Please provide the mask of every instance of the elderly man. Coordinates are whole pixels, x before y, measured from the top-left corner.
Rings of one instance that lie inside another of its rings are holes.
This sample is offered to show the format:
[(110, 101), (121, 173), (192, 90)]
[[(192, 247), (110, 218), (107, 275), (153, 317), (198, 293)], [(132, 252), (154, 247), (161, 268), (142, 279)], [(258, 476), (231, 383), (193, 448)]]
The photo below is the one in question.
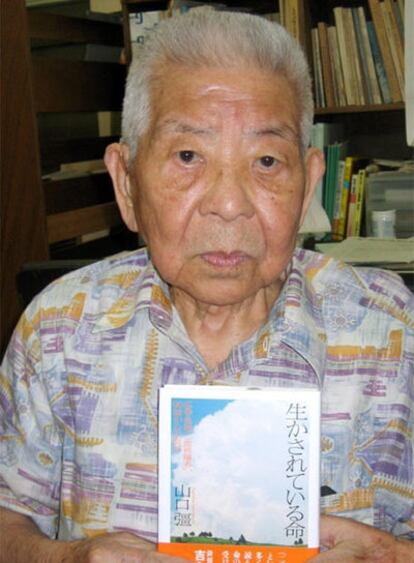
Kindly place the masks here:
[(35, 299), (19, 323), (2, 367), (3, 435), (1, 445), (2, 561), (97, 561), (114, 562), (170, 559), (154, 550), (157, 533), (157, 395), (164, 383), (278, 386), (322, 386), (322, 508), (332, 516), (322, 517), (321, 540), (327, 550), (314, 561), (409, 561), (413, 544), (400, 538), (414, 528), (412, 447), (414, 318), (412, 297), (395, 276), (380, 271), (352, 268), (316, 254), (295, 249), (296, 235), (324, 167), (322, 154), (308, 146), (313, 111), (310, 79), (302, 51), (281, 27), (254, 16), (197, 10), (161, 24), (139, 62), (131, 66), (125, 98), (122, 142), (108, 147), (105, 157), (122, 215), (129, 228), (142, 234), (149, 249), (109, 259), (73, 273), (56, 282)]

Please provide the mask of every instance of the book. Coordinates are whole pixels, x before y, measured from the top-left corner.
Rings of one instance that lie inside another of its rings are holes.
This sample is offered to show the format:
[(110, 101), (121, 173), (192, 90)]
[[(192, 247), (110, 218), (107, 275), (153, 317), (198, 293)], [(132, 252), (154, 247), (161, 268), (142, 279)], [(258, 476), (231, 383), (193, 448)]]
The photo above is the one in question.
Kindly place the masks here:
[(306, 55), (307, 59), (310, 65), (312, 57), (311, 27), (309, 4), (306, 0), (279, 0), (280, 19), (281, 23), (289, 32), (301, 45)]
[(328, 25), (324, 22), (318, 22), (317, 26), (319, 38), (319, 45), (322, 68), (323, 85), (324, 89), (326, 103), (327, 107), (335, 107), (335, 101), (334, 88), (331, 64), (331, 60), (332, 56), (330, 52), (328, 38)]
[(342, 183), (340, 201), (340, 208), (337, 227), (334, 231), (334, 240), (343, 240), (345, 237), (348, 215), (348, 210), (352, 178), (353, 174), (363, 165), (367, 164), (367, 159), (355, 156), (347, 156), (345, 159), (345, 163)]
[(282, 562), (304, 562), (319, 552), (319, 537), (320, 391), (315, 389), (283, 388), (250, 388), (246, 387), (166, 385), (160, 389), (159, 412), (159, 535), (158, 548), (160, 552), (183, 557), (193, 561), (217, 562), (242, 560)]
[(325, 98), (325, 94), (323, 84), (322, 66), (319, 39), (318, 29), (313, 27), (311, 31), (312, 51), (312, 55), (314, 78), (315, 96), (316, 106), (321, 108), (326, 106)]
[(356, 39), (356, 43), (358, 58), (360, 64), (361, 70), (362, 86), (363, 86), (365, 102), (368, 104), (373, 104), (373, 96), (371, 86), (371, 82), (368, 70), (368, 65), (367, 56), (364, 49), (364, 45), (362, 35), (362, 31), (359, 17), (358, 13), (357, 8), (352, 8), (351, 10)]
[(398, 26), (398, 28), (402, 43), (404, 43), (404, 26), (403, 15), (401, 14), (400, 7), (399, 3), (395, 0), (392, 2), (392, 6), (394, 11), (395, 18)]
[(347, 142), (338, 142), (327, 146), (327, 167), (326, 178), (324, 186), (324, 207), (329, 218), (333, 228), (336, 195), (338, 187), (338, 172), (341, 170), (338, 164), (340, 160), (344, 160), (347, 152)]
[(368, 35), (373, 56), (374, 64), (379, 86), (380, 88), (382, 100), (385, 103), (391, 103), (392, 101), (391, 95), (381, 53), (378, 44), (375, 30), (372, 22), (367, 20), (367, 27)]
[(382, 101), (380, 89), (375, 69), (375, 65), (368, 33), (367, 22), (363, 6), (361, 6), (356, 9), (357, 16), (359, 23), (359, 28), (361, 35), (362, 51), (368, 75), (368, 81), (370, 88), (370, 96), (372, 104), (381, 104)]
[(349, 194), (348, 213), (346, 225), (346, 237), (353, 236), (353, 232), (355, 216), (356, 198), (356, 193), (358, 177), (357, 173), (352, 174), (350, 191)]
[(340, 59), (343, 72), (345, 92), (347, 105), (358, 105), (359, 102), (356, 90), (356, 80), (354, 66), (354, 61), (352, 60), (349, 48), (349, 40), (347, 40), (347, 27), (345, 22), (344, 13), (345, 8), (338, 6), (333, 9), (337, 33)]
[(401, 91), (397, 76), (386, 33), (381, 6), (379, 0), (368, 0), (368, 2), (379, 47), (381, 53), (389, 87), (392, 101), (395, 102), (403, 101), (403, 94)]
[(333, 70), (332, 74), (333, 74), (334, 89), (337, 106), (346, 106), (346, 99), (344, 82), (343, 71), (341, 64), (339, 50), (336, 26), (329, 26), (328, 31), (329, 48), (332, 55), (331, 59), (331, 63)]
[(401, 93), (404, 99), (404, 59), (403, 46), (399, 35), (398, 26), (394, 16), (394, 12), (392, 7), (391, 0), (386, 1), (380, 2), (380, 4), (385, 30), (389, 45), (392, 59)]
[(358, 176), (356, 188), (355, 203), (355, 210), (353, 222), (352, 232), (352, 236), (360, 236), (364, 201), (365, 199), (365, 191), (367, 175), (367, 172), (365, 168), (361, 168), (358, 172)]
[[(326, 153), (328, 145), (343, 138), (343, 127), (341, 123), (337, 124), (320, 122), (313, 124), (311, 132), (311, 146), (317, 148), (323, 152), (325, 156), (325, 161), (327, 156)], [(315, 195), (321, 204), (323, 201), (324, 181), (326, 177), (326, 173), (324, 177), (319, 181), (316, 188)]]
[(345, 44), (346, 42), (348, 52), (353, 63), (351, 66), (353, 85), (355, 98), (358, 105), (366, 105), (366, 86), (364, 83), (364, 76), (361, 67), (361, 63), (358, 51), (357, 40), (353, 17), (351, 8), (343, 8), (343, 16), (346, 30), (345, 39)]
[(344, 177), (345, 165), (345, 160), (342, 159), (338, 161), (337, 167), (337, 177), (335, 189), (333, 210), (332, 223), (332, 239), (337, 241), (337, 234), (339, 221), (341, 210), (342, 186)]

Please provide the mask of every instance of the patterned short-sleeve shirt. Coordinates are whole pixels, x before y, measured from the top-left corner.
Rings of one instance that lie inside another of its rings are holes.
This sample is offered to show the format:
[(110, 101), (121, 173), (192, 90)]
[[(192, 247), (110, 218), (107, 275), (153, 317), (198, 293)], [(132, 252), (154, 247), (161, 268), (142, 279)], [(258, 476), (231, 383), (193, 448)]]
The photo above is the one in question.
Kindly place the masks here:
[(414, 534), (413, 438), (414, 362), (414, 298), (395, 275), (375, 269), (356, 269), (315, 253), (297, 249), (290, 265), (288, 277), (265, 325), (246, 341), (233, 348), (227, 359), (210, 371), (189, 337), (170, 299), (168, 286), (161, 280), (144, 250), (108, 259), (68, 274), (47, 288), (30, 305), (19, 322), (3, 362), (0, 374), (1, 435), (0, 440), (0, 505), (31, 517), (43, 532), (52, 538), (77, 539), (111, 531), (128, 530), (155, 542), (157, 535), (157, 404), (159, 387), (165, 384), (209, 384), (273, 386), (319, 386), (322, 390), (321, 505), (324, 512), (348, 516), (397, 534)]

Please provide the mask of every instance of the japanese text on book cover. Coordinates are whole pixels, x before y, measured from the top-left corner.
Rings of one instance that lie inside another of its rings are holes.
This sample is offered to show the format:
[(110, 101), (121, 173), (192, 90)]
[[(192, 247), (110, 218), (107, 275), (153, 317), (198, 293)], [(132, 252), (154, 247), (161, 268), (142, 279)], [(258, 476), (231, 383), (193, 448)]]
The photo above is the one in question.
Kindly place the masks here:
[(257, 388), (216, 386), (183, 386), (167, 385), (160, 392), (159, 449), (159, 551), (206, 563), (264, 563), (305, 562), (319, 552), (319, 466), (320, 392), (312, 389)]

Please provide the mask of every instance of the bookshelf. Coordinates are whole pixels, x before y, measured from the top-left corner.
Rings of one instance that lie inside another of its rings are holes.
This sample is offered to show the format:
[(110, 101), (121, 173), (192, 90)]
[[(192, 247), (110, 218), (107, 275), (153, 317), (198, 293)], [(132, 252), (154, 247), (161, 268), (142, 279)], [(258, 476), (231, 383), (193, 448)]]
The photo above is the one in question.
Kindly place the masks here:
[[(84, 44), (95, 46), (107, 45), (122, 52), (123, 34), (121, 21), (88, 17), (85, 10), (89, 2), (65, 2), (66, 14), (59, 13), (57, 3), (32, 10), (27, 9), (24, 0), (6, 0), (1, 4), (2, 64), (2, 150), (1, 293), (1, 354), (3, 352), (22, 309), (21, 297), (17, 290), (16, 276), (26, 264), (35, 263), (42, 267), (54, 260), (93, 260), (123, 249), (132, 242), (121, 221), (108, 174), (96, 171), (84, 173), (74, 170), (75, 163), (101, 160), (106, 145), (118, 137), (106, 123), (102, 133), (100, 120), (121, 110), (126, 70), (124, 65), (114, 62), (80, 59), (71, 61), (61, 54), (50, 56), (45, 51), (62, 45), (66, 51)], [(85, 244), (79, 244), (86, 235), (103, 230), (111, 235)], [(63, 165), (67, 169), (59, 177)]]
[[(53, 171), (62, 162), (99, 158), (113, 137), (84, 136), (76, 139), (60, 139), (55, 136), (39, 135), (39, 115), (57, 115), (61, 112), (74, 111), (72, 120), (76, 122), (76, 112), (86, 114), (97, 109), (120, 110), (125, 69), (122, 65), (80, 61), (33, 59), (30, 52), (30, 36), (37, 43), (56, 41), (56, 32), (66, 35), (69, 42), (108, 42), (120, 46), (124, 43), (127, 59), (132, 57), (128, 16), (138, 11), (166, 10), (178, 2), (146, 0), (122, 0), (123, 28), (104, 21), (91, 21), (70, 17), (71, 4), (76, 6), (77, 16), (81, 2), (66, 2), (66, 17), (57, 13), (46, 16), (33, 10), (28, 21), (24, 0), (4, 0), (1, 5), (1, 30), (3, 41), (1, 73), (4, 123), (2, 129), (2, 171), (3, 175), (2, 202), (3, 215), (1, 236), (2, 254), (2, 284), (1, 289), (2, 325), (1, 346), (2, 352), (22, 308), (16, 289), (16, 274), (27, 261), (49, 260), (51, 256), (48, 229), (64, 231), (55, 238), (75, 236), (81, 224), (92, 221), (97, 229), (104, 222), (111, 224), (118, 220), (108, 177), (95, 174), (88, 177), (61, 179), (53, 185), (42, 182), (42, 173)], [(352, 151), (370, 157), (413, 159), (413, 149), (405, 144), (405, 104), (402, 99), (388, 103), (338, 104), (316, 108), (316, 122), (342, 124)], [(237, 5), (261, 14), (269, 14), (281, 9), (287, 19), (292, 10), (307, 9), (298, 20), (303, 43), (309, 58), (309, 41), (312, 29), (322, 22), (329, 26), (335, 25), (334, 8), (363, 8), (368, 15), (371, 0), (278, 0), (238, 0)], [(79, 87), (71, 92), (62, 87), (70, 77)], [(78, 204), (89, 210), (83, 218), (76, 213)], [(53, 223), (48, 222), (48, 215), (54, 215)], [(108, 254), (113, 249), (109, 243)]]

